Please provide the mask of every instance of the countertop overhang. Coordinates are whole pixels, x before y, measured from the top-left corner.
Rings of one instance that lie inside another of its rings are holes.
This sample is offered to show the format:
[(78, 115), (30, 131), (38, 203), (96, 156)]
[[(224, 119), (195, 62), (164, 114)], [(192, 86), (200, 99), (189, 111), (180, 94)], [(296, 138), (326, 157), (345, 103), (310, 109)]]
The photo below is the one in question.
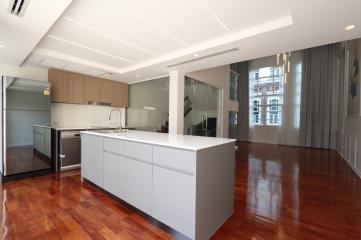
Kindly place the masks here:
[(111, 133), (102, 133), (94, 131), (82, 131), (81, 134), (87, 134), (105, 137), (123, 140), (143, 143), (162, 146), (170, 147), (188, 150), (195, 151), (229, 143), (235, 142), (235, 139), (221, 138), (207, 137), (195, 136), (183, 135), (168, 133), (162, 133), (141, 131), (131, 130), (127, 130), (129, 131), (118, 133), (115, 132)]

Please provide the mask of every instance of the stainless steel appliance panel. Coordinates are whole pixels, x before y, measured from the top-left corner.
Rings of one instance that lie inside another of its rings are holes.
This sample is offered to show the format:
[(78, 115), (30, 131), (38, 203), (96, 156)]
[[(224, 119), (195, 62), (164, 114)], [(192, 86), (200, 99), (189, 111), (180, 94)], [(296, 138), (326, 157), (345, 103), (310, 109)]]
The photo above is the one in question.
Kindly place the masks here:
[(60, 149), (59, 153), (60, 165), (60, 169), (61, 171), (71, 169), (80, 168), (81, 160), (81, 140), (79, 131), (62, 131), (60, 137)]

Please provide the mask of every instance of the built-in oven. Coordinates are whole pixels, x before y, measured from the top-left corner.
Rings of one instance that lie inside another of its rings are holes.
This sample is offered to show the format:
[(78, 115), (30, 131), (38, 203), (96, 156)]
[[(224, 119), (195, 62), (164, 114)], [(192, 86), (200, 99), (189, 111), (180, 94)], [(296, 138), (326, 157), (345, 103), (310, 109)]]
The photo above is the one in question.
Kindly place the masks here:
[(80, 132), (78, 131), (63, 131), (60, 133), (59, 154), (59, 163), (60, 171), (68, 170), (73, 169), (80, 168), (81, 164), (81, 143)]

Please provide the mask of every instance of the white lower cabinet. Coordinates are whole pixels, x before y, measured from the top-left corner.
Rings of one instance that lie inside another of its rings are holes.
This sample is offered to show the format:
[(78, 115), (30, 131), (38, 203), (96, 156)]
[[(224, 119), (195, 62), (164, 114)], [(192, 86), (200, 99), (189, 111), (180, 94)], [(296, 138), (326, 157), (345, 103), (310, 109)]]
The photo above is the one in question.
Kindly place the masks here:
[(194, 239), (195, 229), (195, 177), (192, 175), (186, 174), (160, 167), (153, 166), (153, 210), (153, 217), (191, 238)]
[(51, 128), (45, 128), (44, 137), (44, 153), (47, 157), (51, 158)]
[(104, 152), (104, 172), (106, 173), (104, 176), (104, 189), (137, 208), (150, 215), (152, 214), (151, 210), (152, 192), (152, 164), (123, 156), (107, 152)]
[(93, 136), (85, 134), (82, 134), (81, 139), (81, 161), (82, 165), (81, 170), (81, 176), (86, 179), (103, 188), (103, 137)]

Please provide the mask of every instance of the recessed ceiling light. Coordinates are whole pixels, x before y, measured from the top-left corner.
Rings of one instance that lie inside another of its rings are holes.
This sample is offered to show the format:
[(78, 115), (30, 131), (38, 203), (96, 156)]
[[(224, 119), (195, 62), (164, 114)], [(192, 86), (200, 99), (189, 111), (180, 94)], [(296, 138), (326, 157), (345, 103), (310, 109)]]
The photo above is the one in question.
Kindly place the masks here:
[(199, 53), (196, 53), (192, 56), (196, 57), (199, 57)]
[(0, 44), (0, 48), (5, 48), (5, 46)]
[(351, 30), (355, 28), (355, 25), (349, 25), (345, 27), (344, 30), (347, 31)]

